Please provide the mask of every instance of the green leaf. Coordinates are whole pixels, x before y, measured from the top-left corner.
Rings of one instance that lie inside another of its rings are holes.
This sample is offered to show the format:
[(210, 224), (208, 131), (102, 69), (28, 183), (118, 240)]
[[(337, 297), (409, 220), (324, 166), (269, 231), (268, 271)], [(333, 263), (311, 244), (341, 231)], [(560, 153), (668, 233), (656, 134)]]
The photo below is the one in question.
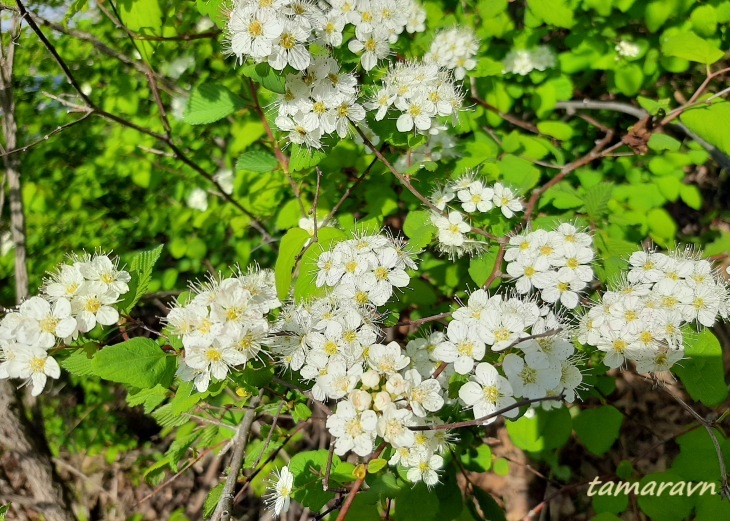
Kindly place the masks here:
[(176, 358), (165, 354), (156, 342), (148, 338), (134, 338), (124, 342), (106, 347), (96, 353), (91, 364), (94, 374), (106, 380), (125, 384), (139, 388), (150, 388), (159, 384), (167, 388), (172, 381), (177, 364)]
[(282, 239), (275, 267), (275, 274), (277, 294), (280, 300), (285, 300), (288, 296), (291, 289), (292, 277), (292, 271), (296, 263), (297, 257), (300, 253), (306, 242), (312, 238), (307, 231), (300, 228), (292, 228), (286, 233)]
[(509, 461), (504, 458), (498, 458), (493, 462), (493, 467), (494, 473), (500, 476), (505, 476), (509, 474), (510, 468)]
[(661, 39), (661, 50), (664, 55), (684, 59), (709, 65), (723, 58), (724, 52), (708, 41), (698, 36), (692, 32), (679, 32)]
[(670, 99), (662, 99), (657, 101), (647, 98), (638, 95), (637, 100), (641, 106), (643, 108), (652, 115), (657, 115), (658, 111), (663, 110), (668, 111), (670, 107)]
[(573, 135), (573, 129), (569, 124), (558, 121), (542, 121), (537, 124), (538, 131), (543, 134), (550, 136), (562, 141), (569, 140)]
[[(721, 474), (718, 455), (711, 437), (705, 428), (699, 428), (680, 436), (676, 441), (680, 448), (680, 452), (672, 464), (672, 471), (680, 474), (683, 479), (690, 481), (701, 481), (720, 482)], [(714, 432), (726, 461), (730, 463), (730, 441), (724, 438), (723, 434), (716, 428)]]
[(575, 23), (573, 11), (566, 0), (529, 0), (528, 7), (534, 16), (550, 25), (554, 25), (558, 27), (568, 28), (572, 27)]
[(672, 486), (667, 487), (659, 494), (660, 486), (664, 483), (676, 484), (683, 480), (680, 476), (670, 471), (646, 475), (640, 482), (640, 493), (637, 498), (640, 509), (652, 519), (664, 521), (681, 521), (688, 517), (695, 503), (696, 496), (671, 494)]
[(647, 221), (652, 237), (658, 242), (664, 242), (673, 240), (677, 232), (677, 226), (674, 220), (668, 212), (662, 208), (653, 208), (647, 215)]
[[(334, 493), (322, 491), (321, 480), (326, 471), (329, 452), (325, 450), (299, 452), (292, 457), (289, 463), (289, 468), (294, 477), (294, 490), (292, 497), (303, 506), (313, 511), (318, 511), (329, 501), (334, 497)], [(333, 455), (331, 467), (335, 468), (342, 462), (337, 455)]]
[(713, 145), (727, 155), (730, 155), (730, 125), (727, 124), (730, 119), (730, 102), (720, 101), (707, 106), (700, 106), (695, 108), (691, 108), (683, 112), (680, 119), (684, 124), (701, 138)]
[(207, 83), (199, 85), (193, 89), (188, 100), (183, 119), (187, 123), (192, 125), (207, 124), (212, 123), (226, 117), (245, 106), (245, 101), (225, 87), (218, 84)]
[[(163, 12), (159, 0), (123, 0), (117, 3), (120, 16), (125, 26), (134, 33), (145, 36), (161, 36), (161, 31), (163, 23)], [(156, 47), (157, 42), (140, 40), (135, 39), (134, 43), (145, 60), (149, 63)]]
[(475, 448), (472, 447), (461, 456), (461, 461), (466, 469), (476, 472), (486, 472), (492, 467), (492, 452), (488, 445), (484, 444), (480, 444)]
[(213, 514), (220, 500), (225, 484), (224, 482), (221, 482), (212, 489), (208, 494), (205, 500), (203, 510), (203, 514), (205, 519), (210, 518)]
[(572, 430), (572, 423), (570, 414), (565, 407), (547, 411), (535, 408), (533, 416), (524, 416), (517, 420), (506, 422), (507, 430), (513, 443), (524, 451), (537, 452), (553, 449), (564, 445), (570, 437)]
[(387, 466), (387, 460), (381, 458), (377, 458), (372, 460), (368, 462), (367, 467), (367, 472), (373, 474), (378, 472)]
[(679, 188), (679, 195), (684, 203), (691, 208), (696, 210), (700, 210), (703, 205), (703, 200), (702, 195), (698, 187), (694, 185), (681, 184)]
[(468, 72), (469, 76), (477, 78), (491, 76), (498, 76), (502, 75), (503, 66), (501, 62), (492, 59), (487, 57), (481, 57), (479, 60), (475, 69)]
[(666, 134), (660, 133), (653, 133), (650, 138), (648, 144), (649, 148), (656, 151), (669, 150), (674, 152), (678, 151), (681, 145), (681, 142), (670, 136)]
[(638, 93), (641, 88), (644, 78), (642, 70), (637, 64), (631, 63), (629, 64), (623, 64), (615, 69), (615, 75), (614, 79), (616, 87), (622, 94), (632, 97)]
[(693, 400), (700, 401), (707, 406), (714, 407), (728, 398), (728, 386), (725, 380), (725, 373), (721, 346), (717, 338), (708, 328), (698, 333), (687, 331), (685, 335), (685, 353), (686, 359), (672, 368), (673, 372), (679, 376)]
[(246, 66), (242, 68), (243, 74), (269, 90), (278, 94), (285, 94), (286, 90), (285, 85), (285, 75), (281, 72), (273, 69), (266, 63), (259, 63)]
[(480, 287), (484, 285), (492, 272), (496, 263), (498, 252), (495, 250), (470, 259), (468, 272), (472, 280)]
[(583, 199), (585, 210), (588, 215), (592, 220), (597, 221), (603, 217), (607, 210), (613, 191), (613, 184), (606, 182), (601, 182), (592, 186), (586, 190)]
[(235, 166), (236, 170), (246, 170), (258, 173), (266, 173), (274, 170), (280, 165), (273, 153), (262, 147), (252, 147), (244, 152), (237, 161)]
[(196, 3), (198, 10), (202, 15), (207, 16), (216, 23), (219, 28), (224, 29), (227, 23), (227, 18), (223, 13), (222, 4), (224, 4), (225, 0), (196, 0)]
[(312, 413), (311, 409), (307, 405), (303, 403), (297, 403), (294, 408), (292, 412), (293, 417), (294, 421), (298, 423), (306, 420), (311, 417)]
[(98, 346), (95, 344), (88, 344), (88, 345), (76, 350), (69, 356), (59, 363), (62, 367), (72, 374), (79, 376), (85, 376), (94, 374), (92, 363), (93, 355), (96, 351)]
[(505, 154), (498, 162), (499, 169), (506, 184), (515, 189), (522, 195), (538, 184), (540, 177), (540, 170), (536, 168), (533, 164), (526, 160), (510, 154)]
[(118, 305), (119, 310), (123, 313), (128, 313), (146, 292), (149, 286), (152, 276), (152, 271), (162, 252), (163, 245), (160, 245), (153, 249), (141, 252), (133, 257), (129, 267), (131, 279), (129, 285), (129, 291)]
[(430, 244), (438, 231), (431, 221), (431, 212), (424, 210), (417, 210), (408, 213), (404, 222), (403, 231), (409, 240), (408, 243), (412, 252), (421, 250)]
[(611, 406), (604, 406), (596, 408), (581, 410), (580, 414), (573, 419), (573, 428), (580, 439), (589, 451), (597, 455), (601, 455), (607, 452), (618, 438), (623, 420), (623, 415), (615, 408)]
[(135, 392), (129, 392), (126, 399), (127, 403), (132, 407), (140, 405), (143, 405), (145, 414), (149, 414), (159, 405), (164, 401), (167, 395), (167, 390), (159, 384), (149, 389), (141, 389)]
[(404, 488), (398, 496), (396, 503), (396, 513), (398, 521), (435, 521), (438, 510), (439, 504), (437, 496), (431, 493), (422, 481), (411, 487)]

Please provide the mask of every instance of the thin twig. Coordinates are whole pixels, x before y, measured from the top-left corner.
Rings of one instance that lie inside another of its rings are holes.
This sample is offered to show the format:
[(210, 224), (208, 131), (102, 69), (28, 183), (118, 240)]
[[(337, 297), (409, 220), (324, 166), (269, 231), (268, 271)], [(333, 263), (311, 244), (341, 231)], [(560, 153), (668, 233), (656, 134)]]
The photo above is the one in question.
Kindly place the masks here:
[(448, 424), (434, 425), (410, 426), (407, 428), (413, 431), (446, 430), (474, 426), (483, 426), (483, 423), (488, 420), (504, 414), (505, 413), (523, 406), (546, 401), (562, 401), (565, 395), (561, 394), (557, 396), (548, 396), (532, 399), (525, 399), (491, 413), (485, 416), (468, 421), (457, 422)]

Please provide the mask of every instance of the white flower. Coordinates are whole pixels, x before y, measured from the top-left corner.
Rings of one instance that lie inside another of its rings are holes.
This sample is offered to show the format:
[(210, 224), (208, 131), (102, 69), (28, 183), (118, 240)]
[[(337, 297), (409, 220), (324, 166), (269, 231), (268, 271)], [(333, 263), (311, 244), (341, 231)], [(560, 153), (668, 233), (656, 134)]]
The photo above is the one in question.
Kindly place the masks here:
[(227, 26), (229, 37), (230, 52), (236, 56), (239, 63), (243, 63), (247, 56), (251, 56), (258, 62), (265, 60), (272, 52), (272, 44), (281, 34), (284, 28), (281, 21), (275, 11), (267, 9), (252, 9), (247, 5), (240, 3), (232, 10)]
[(317, 149), (323, 147), (320, 139), (322, 136), (322, 130), (318, 119), (314, 113), (306, 113), (298, 112), (292, 116), (285, 116), (281, 115), (276, 118), (275, 123), (279, 129), (285, 132), (289, 132), (288, 136), (289, 142)]
[(414, 439), (414, 432), (407, 428), (409, 425), (413, 425), (413, 413), (405, 408), (398, 409), (395, 405), (391, 403), (383, 409), (382, 414), (378, 419), (377, 424), (377, 434), (394, 447), (409, 447), (413, 445)]
[(376, 430), (378, 421), (376, 413), (372, 410), (358, 411), (349, 400), (338, 401), (336, 412), (327, 418), (326, 426), (332, 436), (336, 437), (335, 446), (335, 454), (341, 456), (351, 450), (361, 457), (365, 457), (372, 453), (374, 441), (376, 437)]
[(295, 70), (304, 71), (309, 65), (311, 60), (311, 56), (309, 51), (304, 44), (309, 38), (311, 29), (307, 24), (298, 23), (292, 20), (288, 20), (284, 22), (282, 31), (273, 41), (271, 53), (268, 58), (268, 63), (272, 68), (280, 71), (284, 69), (287, 65), (291, 65)]
[(422, 418), (427, 416), (429, 412), (435, 412), (441, 409), (444, 403), (444, 400), (441, 394), (441, 387), (438, 381), (431, 378), (423, 381), (420, 373), (415, 369), (411, 369), (405, 372), (405, 380), (409, 383), (408, 400), (414, 415)]
[(424, 457), (415, 463), (415, 465), (408, 470), (407, 475), (408, 480), (415, 483), (422, 481), (429, 487), (436, 485), (439, 480), (438, 475), (436, 471), (443, 467), (443, 458), (438, 455), (431, 455), (429, 458)]
[(469, 185), (468, 189), (461, 190), (456, 194), (462, 203), (462, 207), (465, 212), (470, 213), (477, 211), (482, 212), (487, 212), (493, 208), (493, 200), (494, 193), (493, 189), (485, 186), (479, 181), (474, 181)]
[(78, 266), (65, 264), (60, 267), (58, 271), (49, 278), (46, 282), (43, 289), (48, 296), (53, 300), (59, 298), (65, 298), (72, 299), (79, 291), (85, 281), (84, 277), (81, 273)]
[(208, 199), (207, 192), (203, 189), (195, 187), (197, 188), (193, 188), (186, 199), (186, 203), (189, 208), (203, 212), (205, 212), (208, 208)]
[(401, 346), (394, 341), (386, 345), (380, 344), (373, 344), (368, 351), (368, 362), (371, 368), (383, 374), (390, 375), (408, 366), (410, 358), (402, 354)]
[(513, 390), (514, 395), (531, 399), (541, 398), (547, 396), (547, 391), (554, 388), (559, 384), (561, 376), (561, 367), (558, 365), (545, 368), (534, 368), (529, 366), (520, 356), (511, 353), (504, 358), (502, 367)]
[(434, 351), (434, 356), (445, 362), (453, 362), (455, 371), (460, 374), (467, 374), (472, 370), (475, 361), (479, 361), (484, 357), (485, 351), (485, 345), (477, 332), (470, 328), (464, 323), (453, 319), (448, 326), (448, 340), (438, 345)]
[(287, 466), (283, 466), (276, 474), (276, 480), (272, 483), (273, 487), (266, 500), (268, 507), (272, 509), (275, 517), (277, 517), (289, 510), (293, 485), (294, 477)]
[(128, 283), (131, 279), (130, 273), (118, 269), (118, 259), (114, 262), (106, 255), (96, 255), (88, 262), (79, 264), (79, 270), (86, 280), (91, 281), (97, 281), (103, 284), (103, 291), (110, 291), (122, 295), (129, 291)]
[(228, 373), (229, 367), (239, 365), (246, 363), (246, 356), (232, 347), (228, 346), (210, 345), (203, 345), (198, 346), (194, 345), (186, 346), (186, 355), (185, 360), (186, 364), (192, 368), (210, 373), (213, 377), (219, 380), (224, 380)]
[(52, 305), (42, 297), (34, 296), (21, 304), (19, 313), (33, 320), (25, 321), (23, 327), (19, 328), (17, 335), (18, 339), (23, 343), (49, 349), (55, 345), (57, 338), (64, 339), (73, 335), (77, 327), (76, 319), (71, 316), (71, 304), (66, 298), (60, 298)]
[(37, 397), (43, 390), (49, 377), (56, 379), (60, 377), (60, 368), (55, 359), (50, 356), (45, 349), (38, 347), (28, 347), (15, 351), (15, 357), (10, 363), (9, 373), (15, 377), (23, 379), (28, 379), (32, 382), (33, 386), (31, 394)]
[(79, 332), (84, 333), (90, 331), (98, 324), (106, 326), (116, 324), (119, 319), (119, 313), (113, 306), (117, 301), (117, 296), (115, 293), (105, 292), (103, 284), (99, 282), (93, 282), (84, 284), (83, 292), (75, 296), (71, 303), (73, 312), (76, 316)]
[[(494, 366), (485, 362), (477, 364), (474, 376), (459, 389), (459, 396), (465, 404), (473, 409), (475, 420), (489, 415), (496, 411), (512, 405), (516, 402), (513, 396), (512, 388), (508, 380), (499, 374)], [(511, 418), (516, 416), (519, 411), (515, 408), (504, 413), (505, 417)], [(496, 417), (484, 420), (483, 425), (488, 425), (495, 421)]]
[(365, 31), (359, 28), (356, 28), (355, 39), (349, 41), (348, 47), (351, 52), (358, 54), (362, 52), (361, 61), (361, 65), (365, 71), (369, 71), (377, 65), (378, 60), (384, 59), (390, 53), (389, 34), (385, 31), (376, 27), (369, 31)]
[(633, 58), (638, 57), (641, 51), (641, 49), (639, 45), (633, 42), (622, 40), (615, 47), (616, 52), (622, 57)]
[(465, 241), (464, 234), (471, 230), (471, 226), (466, 222), (464, 222), (462, 214), (458, 212), (450, 212), (447, 218), (434, 212), (431, 215), (431, 222), (438, 228), (439, 232), (438, 238), (439, 242), (447, 246), (462, 246)]
[(516, 212), (519, 212), (523, 210), (523, 205), (519, 199), (509, 188), (504, 186), (500, 183), (495, 183), (493, 190), (494, 191), (493, 200), (494, 206), (500, 208), (503, 215), (507, 218), (512, 218)]

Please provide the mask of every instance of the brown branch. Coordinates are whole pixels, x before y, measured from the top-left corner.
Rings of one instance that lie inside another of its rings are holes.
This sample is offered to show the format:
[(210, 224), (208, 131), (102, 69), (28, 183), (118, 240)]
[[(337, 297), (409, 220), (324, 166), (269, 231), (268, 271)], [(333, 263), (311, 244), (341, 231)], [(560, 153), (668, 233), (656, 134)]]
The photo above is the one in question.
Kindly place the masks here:
[(523, 406), (546, 401), (562, 401), (565, 395), (561, 394), (557, 396), (548, 396), (532, 399), (524, 399), (511, 405), (498, 410), (485, 416), (473, 420), (437, 425), (408, 426), (408, 429), (415, 431), (448, 430), (459, 428), (474, 426), (483, 426), (483, 422), (501, 415), (505, 413)]
[[(420, 201), (431, 210), (441, 215), (446, 216), (445, 212), (441, 210), (437, 207), (414, 187), (410, 181), (410, 179), (398, 171), (379, 150), (373, 144), (361, 129), (356, 125), (354, 125), (356, 130), (364, 142), (372, 151), (375, 155), (398, 180), (406, 188)], [(500, 242), (504, 240), (497, 237), (483, 229), (471, 227), (471, 232), (481, 235), (496, 242)]]
[(25, 152), (31, 148), (47, 141), (53, 136), (62, 132), (68, 128), (73, 126), (87, 119), (91, 114), (90, 112), (86, 112), (81, 117), (63, 125), (58, 127), (41, 138), (24, 146), (9, 150), (0, 154), (0, 157), (8, 156), (17, 153)]
[[(227, 521), (230, 517), (232, 507), (234, 498), (233, 491), (237, 481), (243, 461), (243, 457), (246, 446), (249, 433), (255, 417), (255, 408), (251, 408), (246, 411), (236, 432), (233, 439), (233, 451), (227, 477), (219, 501), (215, 510), (211, 517), (211, 521)], [(264, 391), (260, 391), (258, 396), (252, 397), (249, 406), (255, 407), (261, 399)]]
[[(344, 521), (355, 498), (366, 478), (367, 474), (357, 479), (351, 488), (339, 513), (335, 521)], [(369, 460), (377, 459), (386, 447), (386, 443), (382, 443), (374, 453), (370, 456)]]

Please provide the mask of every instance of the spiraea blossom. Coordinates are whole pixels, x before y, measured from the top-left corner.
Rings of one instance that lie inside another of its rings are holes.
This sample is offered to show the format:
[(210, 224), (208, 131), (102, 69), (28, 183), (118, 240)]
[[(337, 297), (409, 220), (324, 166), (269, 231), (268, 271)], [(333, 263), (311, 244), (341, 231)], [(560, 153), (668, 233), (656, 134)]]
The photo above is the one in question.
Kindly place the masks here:
[(523, 49), (510, 51), (505, 57), (503, 61), (503, 72), (521, 75), (526, 75), (535, 70), (542, 71), (555, 67), (556, 63), (556, 58), (554, 53), (550, 47), (544, 46), (540, 46), (530, 50)]
[(246, 273), (239, 272), (236, 276), (225, 278), (212, 278), (207, 282), (195, 285), (191, 289), (195, 296), (187, 303), (177, 303), (165, 318), (172, 333), (179, 336), (185, 349), (185, 358), (180, 363), (177, 374), (184, 381), (192, 381), (200, 392), (206, 391), (212, 380), (224, 380), (232, 368), (244, 366), (250, 360), (262, 358), (261, 352), (269, 336), (270, 324), (265, 315), (281, 305), (276, 295), (273, 271), (252, 269)]
[(641, 47), (637, 44), (633, 42), (625, 40), (621, 40), (616, 44), (615, 49), (616, 53), (621, 57), (630, 58), (635, 58), (639, 56), (641, 52)]
[(32, 395), (36, 396), (42, 392), (46, 385), (48, 377), (56, 379), (60, 377), (60, 368), (50, 351), (55, 348), (73, 341), (82, 333), (86, 333), (98, 326), (110, 326), (119, 322), (119, 313), (116, 306), (121, 296), (129, 292), (130, 274), (118, 267), (118, 259), (101, 253), (70, 256), (70, 263), (63, 264), (47, 277), (39, 295), (31, 297), (22, 303), (17, 310), (7, 313), (0, 322), (0, 378), (20, 378), (32, 384)]
[(375, 111), (375, 120), (382, 120), (390, 112), (397, 112), (396, 126), (399, 131), (405, 133), (438, 134), (442, 129), (441, 118), (457, 118), (465, 95), (455, 81), (454, 74), (434, 63), (428, 63), (420, 61), (399, 62), (391, 65), (380, 86), (365, 105), (368, 110)]
[(539, 290), (541, 298), (547, 303), (559, 303), (570, 310), (578, 307), (580, 294), (593, 279), (593, 271), (590, 265), (594, 258), (591, 235), (578, 231), (573, 225), (562, 223), (557, 229), (549, 231), (539, 230), (511, 237), (504, 258), (507, 263), (507, 273), (515, 278), (517, 291), (524, 295), (535, 289)]
[(277, 517), (289, 510), (293, 488), (294, 476), (287, 465), (278, 470), (276, 472), (276, 478), (271, 481), (270, 491), (266, 498), (266, 504), (272, 510), (275, 517)]
[(435, 36), (428, 53), (424, 57), (424, 63), (435, 63), (441, 67), (452, 70), (456, 79), (460, 80), (464, 78), (467, 71), (476, 68), (475, 56), (479, 47), (479, 42), (470, 28), (464, 27), (441, 31)]
[(703, 259), (691, 249), (663, 253), (652, 250), (634, 252), (629, 259), (629, 268), (623, 280), (609, 289), (581, 318), (578, 339), (583, 343), (594, 346), (605, 353), (604, 364), (610, 367), (620, 367), (631, 361), (635, 363), (637, 371), (644, 373), (664, 372), (684, 357), (683, 327), (690, 324), (697, 328), (712, 327), (718, 319), (727, 319), (730, 309), (730, 294), (726, 281), (720, 277), (710, 261)]

